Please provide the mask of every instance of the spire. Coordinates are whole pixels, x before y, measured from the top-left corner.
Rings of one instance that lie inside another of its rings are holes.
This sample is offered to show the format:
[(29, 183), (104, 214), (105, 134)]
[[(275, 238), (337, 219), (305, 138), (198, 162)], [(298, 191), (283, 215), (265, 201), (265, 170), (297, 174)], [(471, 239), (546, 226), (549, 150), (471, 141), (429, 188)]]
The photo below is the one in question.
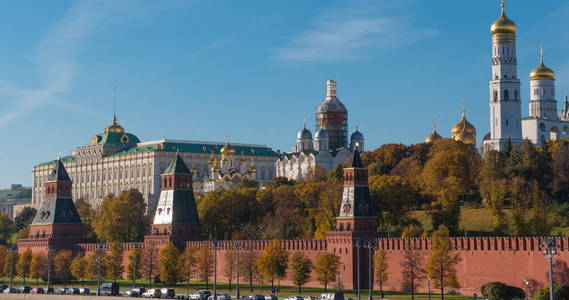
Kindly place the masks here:
[(116, 86), (114, 86), (114, 96), (113, 113), (113, 124), (116, 124), (117, 122), (116, 112), (117, 102), (117, 98), (116, 94), (117, 94), (116, 90)]
[(59, 156), (55, 163), (55, 167), (53, 168), (49, 177), (49, 181), (71, 181), (71, 180), (60, 158)]
[(162, 175), (179, 174), (191, 174), (191, 172), (179, 154), (179, 149), (177, 149), (176, 156), (175, 158), (164, 172)]
[(506, 8), (505, 2), (506, 1), (502, 0), (501, 7), (501, 13), (504, 17), (505, 15), (505, 6)]
[(353, 154), (351, 168), (364, 168), (364, 166), (359, 153), (359, 144), (356, 144), (356, 146), (353, 152)]
[(544, 46), (542, 43), (540, 46), (540, 64), (543, 65), (544, 65)]
[(327, 98), (332, 98), (336, 97), (336, 81), (332, 80), (327, 80), (327, 92), (326, 94)]

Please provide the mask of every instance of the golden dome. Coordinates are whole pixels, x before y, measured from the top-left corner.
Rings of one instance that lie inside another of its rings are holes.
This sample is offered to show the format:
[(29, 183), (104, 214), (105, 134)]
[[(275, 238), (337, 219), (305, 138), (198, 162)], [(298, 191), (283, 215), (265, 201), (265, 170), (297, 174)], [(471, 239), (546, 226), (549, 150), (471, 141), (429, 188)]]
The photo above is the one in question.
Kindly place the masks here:
[(235, 150), (233, 149), (228, 141), (220, 150), (221, 154), (227, 155), (231, 155), (235, 154)]
[(106, 133), (124, 133), (125, 131), (118, 123), (116, 117), (113, 117), (113, 121), (111, 125), (107, 126), (104, 131)]
[(229, 162), (227, 159), (223, 159), (222, 162), (222, 163), (226, 165), (230, 163)]
[(466, 132), (472, 134), (472, 135), (476, 135), (476, 129), (466, 118), (465, 113), (463, 110), (461, 119), (458, 123), (453, 126), (451, 131), (451, 135), (453, 138), (461, 132), (462, 132), (464, 127)]
[(530, 79), (534, 80), (539, 79), (555, 79), (555, 72), (551, 69), (545, 66), (542, 58), (540, 65), (536, 68), (531, 71), (530, 75)]
[(220, 171), (221, 170), (217, 167), (216, 166), (213, 170), (214, 173), (219, 173)]
[(463, 130), (454, 137), (455, 141), (459, 141), (467, 145), (475, 145), (476, 143), (476, 139), (475, 135)]
[(241, 165), (245, 165), (246, 163), (244, 159), (241, 159), (239, 163)]
[(497, 34), (512, 35), (516, 34), (517, 30), (517, 27), (515, 23), (506, 16), (505, 11), (505, 5), (502, 1), (502, 11), (501, 15), (497, 20), (493, 22), (491, 26), (491, 30), (492, 34)]
[(211, 165), (215, 164), (216, 163), (216, 159), (212, 157), (212, 158), (209, 159), (208, 164)]
[(257, 172), (255, 168), (253, 167), (252, 166), (249, 170), (249, 173), (256, 173)]
[(437, 132), (435, 128), (432, 133), (425, 139), (425, 143), (432, 143), (436, 141), (441, 139), (442, 138)]

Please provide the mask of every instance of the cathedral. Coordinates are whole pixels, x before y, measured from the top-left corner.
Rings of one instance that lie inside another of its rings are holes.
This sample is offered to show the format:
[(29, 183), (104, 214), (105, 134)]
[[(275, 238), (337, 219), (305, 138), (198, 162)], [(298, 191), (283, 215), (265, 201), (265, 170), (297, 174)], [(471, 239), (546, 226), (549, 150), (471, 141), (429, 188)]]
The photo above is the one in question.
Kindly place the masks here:
[(555, 87), (555, 72), (544, 64), (543, 46), (539, 65), (531, 71), (529, 77), (530, 85), (529, 116), (522, 118), (521, 113), (520, 81), (517, 75), (516, 38), (517, 25), (510, 19), (506, 15), (504, 2), (502, 0), (502, 9), (501, 16), (491, 25), (492, 41), (492, 76), (489, 84), (490, 112), (490, 132), (484, 137), (482, 151), (503, 149), (507, 141), (515, 144), (528, 140), (537, 145), (541, 144), (545, 141), (569, 137), (569, 101), (565, 95), (560, 115), (558, 112)]
[(352, 152), (358, 147), (359, 151), (364, 151), (365, 140), (363, 134), (357, 129), (351, 136), (348, 144), (348, 112), (345, 106), (336, 96), (336, 83), (333, 79), (326, 82), (326, 97), (318, 106), (316, 110), (316, 128), (314, 136), (311, 131), (307, 128), (305, 123), (302, 129), (298, 132), (296, 142), (291, 152), (282, 154), (277, 158), (276, 165), (276, 175), (279, 177), (285, 177), (296, 180), (301, 180), (312, 173), (318, 168), (330, 171), (339, 164), (344, 162), (352, 156)]
[[(490, 127), (490, 132), (484, 136), (481, 151), (485, 152), (492, 149), (501, 150), (507, 142), (518, 144), (527, 139), (536, 145), (540, 145), (545, 141), (569, 137), (569, 99), (565, 94), (561, 112), (558, 114), (555, 86), (555, 72), (545, 65), (542, 46), (539, 65), (529, 73), (530, 89), (529, 116), (522, 118), (521, 109), (521, 84), (517, 74), (516, 37), (517, 27), (515, 23), (506, 16), (504, 0), (502, 2), (502, 9), (500, 17), (492, 23), (491, 28), (492, 40), (491, 79), (489, 83)], [(476, 128), (466, 119), (464, 108), (461, 120), (451, 129), (451, 135), (453, 139), (472, 145), (476, 145)], [(425, 143), (431, 143), (442, 138), (437, 131), (435, 127), (432, 133), (426, 138)]]

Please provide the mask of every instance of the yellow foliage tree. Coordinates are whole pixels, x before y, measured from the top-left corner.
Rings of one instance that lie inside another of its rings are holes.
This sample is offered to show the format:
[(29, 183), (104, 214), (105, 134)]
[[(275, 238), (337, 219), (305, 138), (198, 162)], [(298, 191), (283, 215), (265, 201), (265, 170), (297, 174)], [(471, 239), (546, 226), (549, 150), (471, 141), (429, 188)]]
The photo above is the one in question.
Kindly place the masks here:
[(449, 236), (449, 230), (443, 225), (441, 225), (438, 230), (434, 232), (431, 238), (431, 246), (429, 252), (429, 257), (425, 266), (425, 270), (433, 282), (435, 287), (440, 289), (441, 295), (441, 299), (444, 299), (444, 290), (446, 287), (455, 288), (460, 288), (456, 274), (456, 266), (461, 260), (458, 254), (453, 254), (451, 247), (451, 242)]
[(288, 265), (288, 253), (282, 249), (280, 241), (273, 241), (267, 245), (266, 249), (262, 252), (256, 264), (258, 269), (261, 273), (263, 277), (271, 281), (271, 287), (274, 292), (274, 284), (275, 280), (284, 278), (286, 276), (286, 272)]
[(341, 265), (340, 258), (338, 255), (331, 253), (325, 252), (320, 254), (316, 257), (314, 269), (317, 276), (317, 280), (324, 285), (324, 290), (327, 292), (328, 284), (335, 281), (339, 273), (340, 265)]
[(374, 262), (375, 276), (378, 283), (379, 283), (380, 293), (383, 294), (383, 285), (388, 279), (388, 259), (389, 259), (387, 251), (383, 250), (375, 251), (373, 258)]

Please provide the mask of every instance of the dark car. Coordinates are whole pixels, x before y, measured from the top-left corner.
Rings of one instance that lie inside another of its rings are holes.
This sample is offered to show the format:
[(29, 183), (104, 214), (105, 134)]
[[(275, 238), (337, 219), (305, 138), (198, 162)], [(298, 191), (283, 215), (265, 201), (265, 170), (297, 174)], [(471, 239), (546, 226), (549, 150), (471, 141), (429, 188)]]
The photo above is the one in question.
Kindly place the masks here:
[(167, 298), (171, 299), (175, 298), (175, 293), (174, 289), (168, 288), (163, 288), (162, 290), (161, 288), (162, 298)]
[(30, 293), (30, 292), (32, 288), (28, 286), (22, 286), (18, 288), (17, 293), (27, 294)]
[(43, 288), (44, 293), (47, 294), (54, 294), (54, 289), (51, 287), (47, 288), (49, 287), (44, 287), (46, 288)]
[(56, 290), (56, 294), (61, 294), (63, 295), (67, 293), (67, 289), (69, 288), (62, 287), (64, 288), (59, 288)]
[(103, 296), (115, 296), (119, 295), (119, 287), (118, 283), (109, 282), (105, 282), (101, 284), (99, 288), (99, 294)]
[(249, 295), (245, 297), (245, 299), (250, 300), (265, 300), (265, 295), (261, 294), (249, 294)]
[(67, 295), (79, 295), (80, 293), (79, 288), (68, 288), (66, 292)]
[(3, 290), (3, 293), (18, 293), (18, 289), (14, 288), (7, 288)]
[(140, 288), (135, 288), (128, 291), (126, 291), (125, 295), (129, 297), (141, 297), (144, 292), (146, 292), (146, 289), (142, 287)]
[(82, 295), (89, 295), (90, 293), (90, 289), (88, 288), (79, 288), (79, 294)]

